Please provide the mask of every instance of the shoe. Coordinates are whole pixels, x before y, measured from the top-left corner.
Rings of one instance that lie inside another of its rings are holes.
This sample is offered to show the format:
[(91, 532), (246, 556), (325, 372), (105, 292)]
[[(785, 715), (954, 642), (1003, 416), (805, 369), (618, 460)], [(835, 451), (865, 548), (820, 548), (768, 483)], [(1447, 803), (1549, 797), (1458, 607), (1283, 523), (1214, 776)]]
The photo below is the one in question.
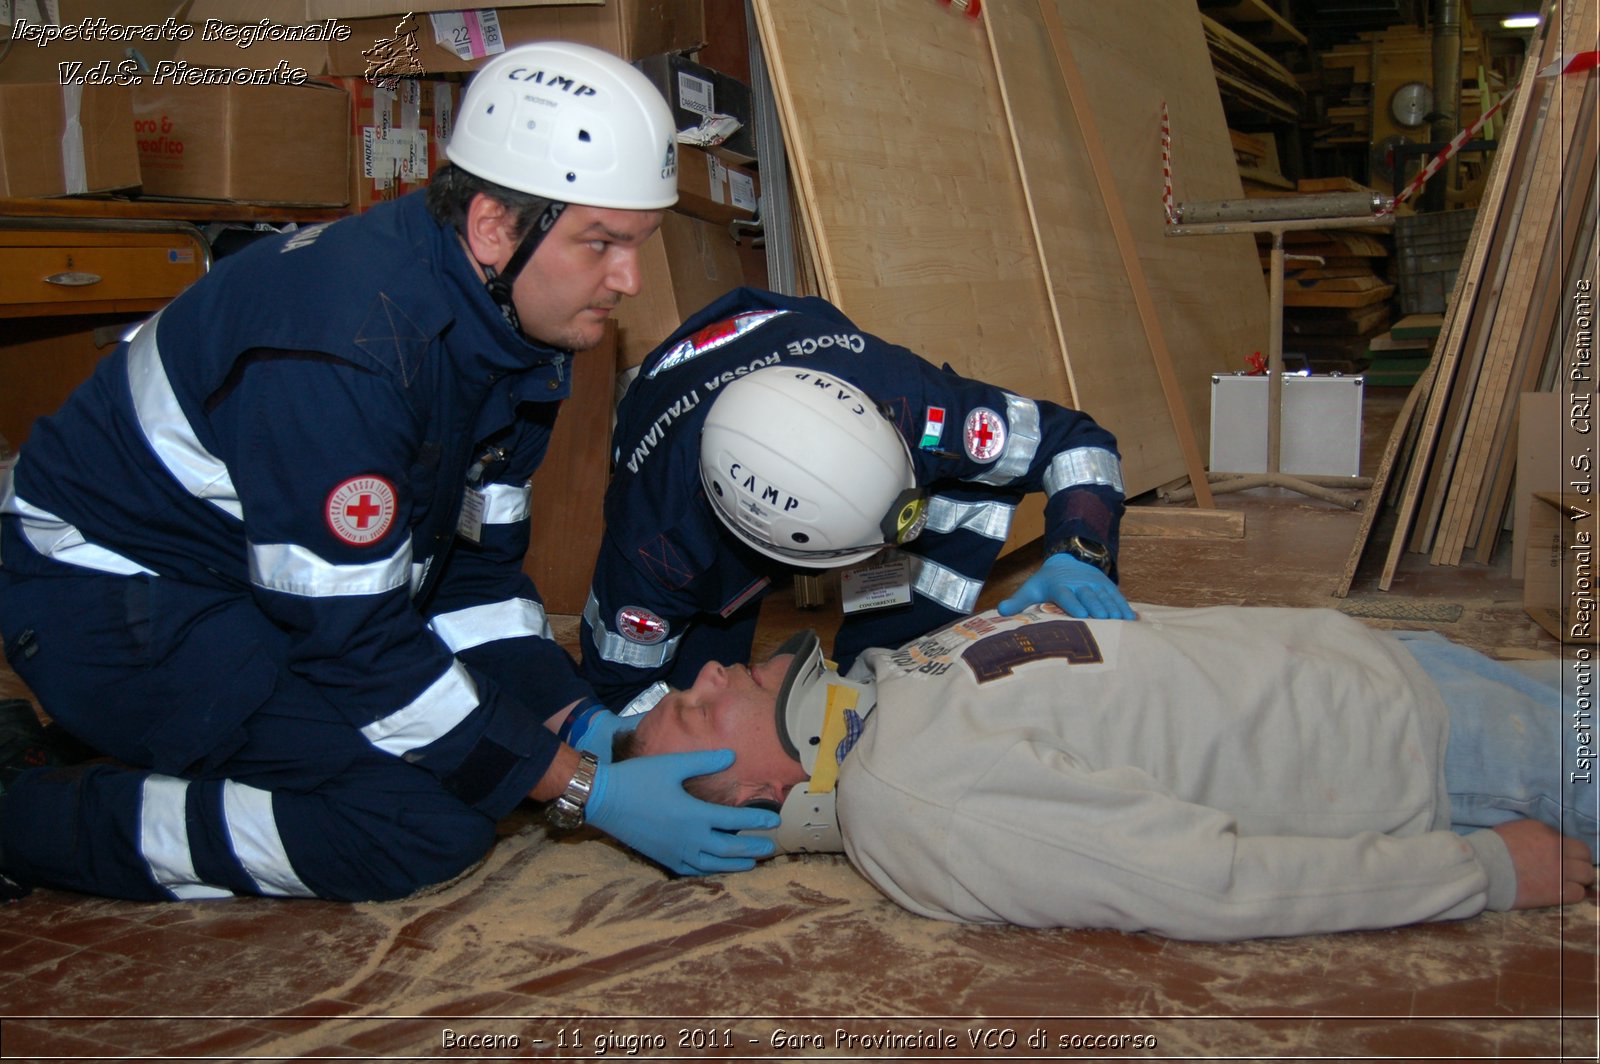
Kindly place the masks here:
[[(31, 702), (24, 699), (0, 699), (0, 812), (4, 808), (6, 793), (21, 773), (31, 768), (59, 766), (66, 763), (49, 741)], [(12, 877), (4, 870), (4, 853), (0, 850), (0, 905), (20, 901), (32, 892), (31, 886)]]
[(21, 773), (29, 769), (43, 767), (59, 767), (67, 763), (49, 739), (30, 701), (23, 699), (0, 699), (0, 796), (9, 790)]

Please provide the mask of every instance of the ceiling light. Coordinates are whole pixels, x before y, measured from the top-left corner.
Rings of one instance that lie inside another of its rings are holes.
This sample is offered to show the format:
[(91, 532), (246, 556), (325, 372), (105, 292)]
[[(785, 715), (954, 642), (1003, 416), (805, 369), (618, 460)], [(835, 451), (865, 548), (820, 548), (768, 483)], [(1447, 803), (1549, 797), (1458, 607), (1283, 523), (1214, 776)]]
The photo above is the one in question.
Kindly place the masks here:
[(1500, 24), (1503, 29), (1530, 29), (1538, 26), (1540, 22), (1540, 17), (1534, 14), (1510, 16), (1502, 19)]

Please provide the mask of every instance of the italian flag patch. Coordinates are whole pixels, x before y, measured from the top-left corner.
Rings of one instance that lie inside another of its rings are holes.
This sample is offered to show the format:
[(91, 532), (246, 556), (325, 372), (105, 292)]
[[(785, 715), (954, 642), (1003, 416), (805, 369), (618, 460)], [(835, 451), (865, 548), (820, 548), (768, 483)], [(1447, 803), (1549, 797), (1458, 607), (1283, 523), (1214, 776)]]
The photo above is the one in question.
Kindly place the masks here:
[(936, 449), (940, 443), (944, 429), (946, 411), (942, 408), (930, 406), (926, 409), (924, 429), (919, 445), (919, 449)]

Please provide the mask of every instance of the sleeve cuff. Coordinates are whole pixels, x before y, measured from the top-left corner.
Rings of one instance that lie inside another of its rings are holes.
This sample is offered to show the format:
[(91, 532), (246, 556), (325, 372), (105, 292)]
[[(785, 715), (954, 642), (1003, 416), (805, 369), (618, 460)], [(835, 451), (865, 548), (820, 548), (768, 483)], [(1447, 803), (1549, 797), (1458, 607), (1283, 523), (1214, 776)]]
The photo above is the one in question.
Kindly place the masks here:
[(1487, 901), (1486, 908), (1495, 911), (1509, 911), (1515, 902), (1517, 886), (1515, 869), (1504, 840), (1493, 830), (1479, 830), (1464, 837), (1488, 877)]

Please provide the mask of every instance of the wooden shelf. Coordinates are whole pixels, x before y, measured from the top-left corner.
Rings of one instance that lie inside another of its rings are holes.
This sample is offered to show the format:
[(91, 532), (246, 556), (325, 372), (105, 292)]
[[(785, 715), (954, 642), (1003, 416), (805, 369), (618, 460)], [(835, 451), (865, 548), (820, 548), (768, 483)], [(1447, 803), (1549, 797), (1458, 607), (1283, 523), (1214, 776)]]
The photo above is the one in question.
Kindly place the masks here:
[(286, 206), (268, 206), (214, 201), (62, 197), (45, 199), (0, 198), (0, 217), (135, 220), (179, 220), (199, 223), (222, 222), (315, 222), (335, 220), (349, 213), (348, 208), (317, 208)]

